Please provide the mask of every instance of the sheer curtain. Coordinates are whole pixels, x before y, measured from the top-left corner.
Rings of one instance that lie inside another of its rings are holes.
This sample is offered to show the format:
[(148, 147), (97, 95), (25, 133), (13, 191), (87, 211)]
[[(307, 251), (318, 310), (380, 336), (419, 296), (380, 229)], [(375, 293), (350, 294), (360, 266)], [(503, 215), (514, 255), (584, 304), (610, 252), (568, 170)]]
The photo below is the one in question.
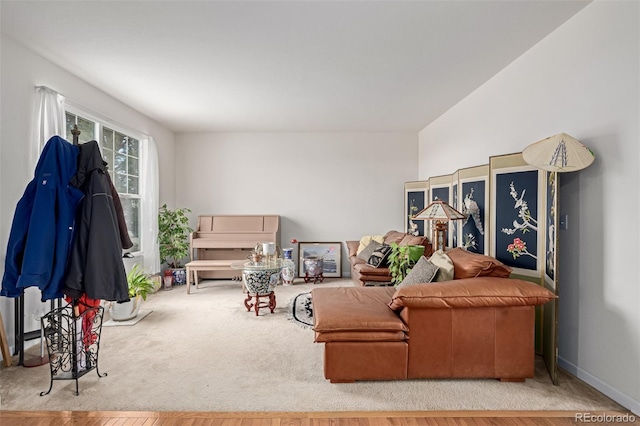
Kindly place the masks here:
[[(47, 141), (53, 136), (57, 135), (64, 138), (66, 133), (65, 106), (65, 97), (57, 92), (45, 86), (35, 86), (36, 94), (32, 118), (31, 137), (29, 143), (29, 161), (34, 171), (43, 148)], [(24, 307), (22, 311), (22, 316), (26, 330), (38, 330), (40, 326), (40, 317), (50, 309), (48, 304), (41, 301), (41, 293), (32, 288), (25, 291), (24, 302)], [(20, 345), (24, 345), (24, 341)]]
[(30, 151), (30, 161), (35, 168), (41, 152), (45, 144), (51, 137), (57, 135), (65, 139), (66, 131), (65, 108), (65, 98), (57, 92), (45, 86), (36, 86), (36, 100), (34, 108), (32, 123), (33, 123)]
[(144, 255), (144, 269), (150, 273), (160, 273), (160, 265), (157, 235), (158, 231), (159, 185), (158, 158), (157, 150), (154, 138), (150, 136), (147, 138), (143, 139), (142, 150), (142, 159), (141, 172), (142, 182), (141, 197), (143, 201), (142, 214), (141, 244)]

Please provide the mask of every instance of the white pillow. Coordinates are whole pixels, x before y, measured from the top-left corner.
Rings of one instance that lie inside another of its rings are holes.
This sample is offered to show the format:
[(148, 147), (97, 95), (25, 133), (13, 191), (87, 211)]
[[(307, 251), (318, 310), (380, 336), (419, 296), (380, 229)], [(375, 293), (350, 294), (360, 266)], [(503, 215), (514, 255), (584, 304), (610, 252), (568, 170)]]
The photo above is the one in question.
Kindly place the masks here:
[(368, 246), (371, 241), (374, 241), (378, 243), (383, 243), (384, 241), (384, 236), (378, 235), (372, 235), (370, 236), (363, 236), (360, 241), (356, 254), (358, 254)]
[(435, 280), (437, 282), (449, 281), (454, 279), (454, 265), (451, 259), (442, 250), (438, 250), (433, 253), (429, 260), (434, 265), (438, 266), (439, 271), (436, 275)]

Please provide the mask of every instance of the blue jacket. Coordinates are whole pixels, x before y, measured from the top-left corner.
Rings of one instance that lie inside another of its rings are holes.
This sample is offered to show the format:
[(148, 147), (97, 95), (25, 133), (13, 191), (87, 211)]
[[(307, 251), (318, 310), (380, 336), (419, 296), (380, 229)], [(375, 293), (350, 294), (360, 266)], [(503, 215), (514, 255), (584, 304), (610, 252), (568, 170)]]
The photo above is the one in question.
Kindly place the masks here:
[(8, 242), (4, 273), (0, 295), (10, 297), (19, 297), (27, 287), (36, 286), (42, 291), (42, 301), (63, 297), (62, 284), (73, 231), (76, 208), (84, 193), (69, 184), (70, 179), (76, 174), (79, 148), (56, 135), (46, 143), (35, 170), (34, 178), (28, 185), (16, 208)]

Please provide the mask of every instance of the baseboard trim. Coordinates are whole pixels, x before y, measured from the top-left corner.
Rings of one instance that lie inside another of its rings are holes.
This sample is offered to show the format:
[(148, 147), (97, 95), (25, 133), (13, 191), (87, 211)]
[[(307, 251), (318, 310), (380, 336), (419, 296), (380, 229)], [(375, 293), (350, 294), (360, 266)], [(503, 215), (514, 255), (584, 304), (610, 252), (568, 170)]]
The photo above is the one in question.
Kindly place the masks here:
[(591, 386), (628, 409), (636, 415), (640, 415), (640, 401), (635, 400), (631, 397), (620, 391), (614, 388), (605, 382), (583, 369), (561, 357), (558, 357), (558, 366)]

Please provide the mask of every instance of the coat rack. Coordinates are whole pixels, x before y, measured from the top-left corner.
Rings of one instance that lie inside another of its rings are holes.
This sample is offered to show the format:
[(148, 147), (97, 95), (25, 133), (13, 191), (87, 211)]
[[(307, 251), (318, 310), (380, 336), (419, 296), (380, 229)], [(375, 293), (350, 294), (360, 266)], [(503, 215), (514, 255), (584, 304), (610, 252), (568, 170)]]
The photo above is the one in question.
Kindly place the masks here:
[(79, 136), (81, 133), (76, 124), (75, 123), (71, 131), (73, 138), (73, 145), (78, 146), (79, 144)]

